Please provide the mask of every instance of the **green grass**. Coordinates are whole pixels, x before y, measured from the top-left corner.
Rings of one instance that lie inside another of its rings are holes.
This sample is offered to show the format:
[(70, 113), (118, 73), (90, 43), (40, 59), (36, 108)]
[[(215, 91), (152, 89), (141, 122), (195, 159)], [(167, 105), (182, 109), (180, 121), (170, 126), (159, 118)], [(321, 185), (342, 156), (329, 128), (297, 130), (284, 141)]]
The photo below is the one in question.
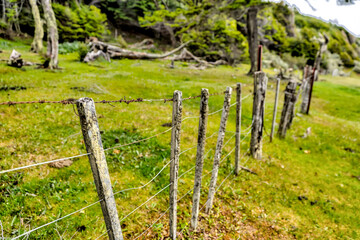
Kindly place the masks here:
[[(360, 142), (360, 77), (354, 74), (350, 77), (338, 78), (323, 75), (315, 85), (310, 116), (299, 115), (294, 120), (293, 126), (284, 140), (276, 139), (270, 144), (267, 134), (264, 139), (264, 156), (262, 162), (244, 156), (241, 163), (259, 174), (254, 175), (241, 171), (239, 176), (230, 176), (216, 195), (213, 212), (209, 215), (201, 213), (199, 226), (200, 232), (192, 233), (189, 228), (192, 193), (179, 202), (178, 217), (178, 227), (183, 239), (281, 239), (301, 238), (310, 239), (358, 239), (360, 235), (359, 204), (360, 181), (353, 176), (359, 176)], [(238, 82), (243, 83), (243, 97), (252, 92), (252, 78), (246, 76), (247, 64), (236, 67), (219, 67), (202, 71), (190, 69), (186, 64), (176, 63), (176, 69), (168, 69), (169, 61), (147, 61), (123, 60), (85, 64), (78, 62), (76, 53), (60, 56), (60, 70), (53, 71), (26, 67), (25, 70), (8, 67), (4, 62), (0, 63), (0, 101), (62, 100), (69, 98), (91, 97), (95, 100), (115, 100), (124, 97), (128, 99), (141, 97), (146, 99), (171, 98), (174, 90), (181, 90), (184, 97), (199, 95), (202, 88), (208, 88), (210, 93), (222, 91)], [(69, 167), (57, 169), (46, 165), (0, 176), (0, 216), (6, 237), (12, 237), (70, 213), (98, 200), (89, 163), (86, 157), (80, 157)], [(0, 169), (7, 169), (63, 157), (85, 153), (78, 116), (72, 105), (46, 104), (0, 106)], [(162, 124), (171, 122), (172, 102), (96, 104), (96, 109), (103, 142), (105, 148), (147, 137), (167, 129)], [(150, 180), (169, 161), (170, 145), (170, 132), (150, 140), (107, 152), (106, 154), (114, 191), (141, 186)], [(99, 204), (56, 223), (32, 233), (28, 239), (58, 239), (60, 234), (65, 239), (94, 239), (106, 231)], [(168, 206), (168, 191), (164, 191), (128, 218), (122, 224), (125, 239), (132, 239), (146, 229)], [(116, 195), (119, 217), (123, 217), (169, 183), (169, 171), (167, 167), (155, 181), (143, 189), (124, 192)], [(21, 52), (26, 60), (40, 62), (42, 58), (29, 52), (29, 43), (0, 40), (1, 59), (7, 59), (13, 48)], [(196, 119), (190, 119), (182, 123), (181, 150), (186, 149), (196, 144), (198, 123)], [(168, 234), (168, 216), (166, 215), (145, 235), (144, 239), (160, 239)], [(275, 83), (269, 80), (266, 101), (265, 129), (270, 132)], [(194, 165), (196, 148), (180, 156), (179, 175)], [(251, 123), (252, 100), (251, 96), (243, 101), (242, 129), (246, 129)], [(183, 117), (197, 116), (199, 109), (199, 99), (184, 101)], [(216, 140), (214, 136), (207, 141), (206, 152), (211, 150), (205, 160), (204, 173), (210, 173)], [(179, 197), (192, 188), (194, 171), (190, 171), (179, 182)], [(234, 158), (232, 153), (221, 166), (218, 181), (219, 185), (232, 169)], [(208, 136), (218, 130), (221, 112), (209, 117)], [(213, 96), (209, 102), (210, 112), (221, 109), (224, 96)], [(231, 108), (227, 130), (235, 131), (235, 108)], [(210, 176), (204, 177), (201, 204), (205, 204)], [(233, 148), (234, 142), (233, 138), (224, 149), (223, 157)], [(246, 153), (249, 146), (249, 136), (242, 144), (242, 153)], [(301, 137), (309, 126), (312, 134), (306, 138)], [(283, 98), (281, 94), (278, 115), (279, 119)], [(226, 133), (226, 140), (231, 137), (232, 133)]]

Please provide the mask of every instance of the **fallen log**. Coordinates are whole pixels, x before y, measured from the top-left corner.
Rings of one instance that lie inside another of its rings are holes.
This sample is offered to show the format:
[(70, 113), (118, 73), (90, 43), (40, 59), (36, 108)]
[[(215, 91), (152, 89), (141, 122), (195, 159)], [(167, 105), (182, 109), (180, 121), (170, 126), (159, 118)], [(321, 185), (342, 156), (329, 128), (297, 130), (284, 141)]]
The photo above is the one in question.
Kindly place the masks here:
[(190, 43), (190, 41), (185, 43), (171, 51), (163, 54), (155, 54), (142, 52), (138, 52), (125, 49), (112, 45), (99, 41), (91, 41), (89, 44), (91, 50), (92, 51), (88, 53), (101, 51), (106, 54), (108, 54), (110, 58), (119, 59), (117, 58), (139, 59), (160, 59), (165, 58), (179, 51), (185, 47)]
[(214, 62), (209, 62), (201, 59), (192, 54), (192, 53), (185, 48), (184, 48), (180, 54), (170, 59), (173, 61), (194, 61), (198, 63), (194, 66), (194, 68), (199, 69), (203, 69), (209, 67), (221, 65), (225, 65), (229, 64), (225, 61), (223, 60), (218, 60)]

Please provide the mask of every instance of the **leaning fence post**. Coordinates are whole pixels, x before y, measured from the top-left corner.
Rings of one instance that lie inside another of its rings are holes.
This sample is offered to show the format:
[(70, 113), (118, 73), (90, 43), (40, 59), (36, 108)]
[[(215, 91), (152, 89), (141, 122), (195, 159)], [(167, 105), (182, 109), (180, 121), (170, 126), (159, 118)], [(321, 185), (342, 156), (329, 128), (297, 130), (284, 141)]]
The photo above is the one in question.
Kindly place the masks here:
[(289, 129), (292, 121), (293, 116), (294, 118), (293, 111), (293, 107), (296, 102), (297, 95), (296, 94), (297, 83), (293, 80), (291, 80), (286, 87), (285, 91), (284, 102), (283, 108), (279, 125), (278, 134), (280, 138), (285, 138), (287, 129)]
[(236, 92), (236, 127), (235, 146), (235, 174), (238, 175), (239, 171), (240, 151), (240, 147), (241, 141), (240, 143), (241, 129), (241, 109), (242, 105), (241, 98), (241, 87), (242, 87), (241, 83), (237, 83)]
[(209, 213), (212, 207), (214, 197), (217, 178), (218, 174), (220, 158), (221, 158), (222, 149), (224, 140), (227, 121), (229, 113), (231, 96), (232, 89), (231, 87), (227, 87), (225, 94), (225, 96), (221, 120), (218, 136), (217, 142), (214, 159), (213, 166), (212, 175), (210, 183), (208, 197), (206, 205), (206, 213)]
[(97, 119), (94, 102), (91, 98), (81, 98), (76, 103), (80, 119), (81, 126), (85, 144), (92, 171), (104, 218), (108, 235), (110, 240), (123, 240), (122, 232), (112, 188), (106, 160)]
[(173, 97), (172, 125), (171, 144), (171, 152), (170, 161), (171, 159), (170, 168), (170, 183), (169, 200), (170, 206), (169, 213), (169, 217), (170, 239), (176, 239), (177, 227), (176, 229), (177, 221), (177, 198), (178, 176), (179, 161), (180, 143), (181, 120), (182, 116), (182, 91), (175, 91)]
[(273, 114), (272, 125), (270, 137), (270, 142), (272, 142), (274, 134), (276, 119), (277, 110), (278, 104), (278, 98), (280, 86), (280, 80), (278, 77), (276, 84), (275, 100)]
[(314, 82), (315, 80), (316, 68), (314, 67), (310, 80), (310, 84), (309, 97), (308, 101), (306, 114), (309, 114), (310, 107), (312, 95)]
[(208, 114), (208, 105), (209, 93), (207, 89), (202, 89), (201, 93), (200, 112), (199, 125), (198, 136), (198, 140), (196, 160), (195, 177), (192, 204), (193, 202), (192, 209), (191, 226), (194, 231), (196, 230), (198, 218), (199, 209), (200, 195), (202, 175), (203, 168), (204, 154), (206, 139), (206, 133)]
[(252, 116), (252, 129), (251, 133), (250, 152), (252, 156), (256, 159), (262, 159), (262, 141), (263, 135), (264, 119), (265, 97), (266, 96), (267, 80), (268, 80), (264, 72), (255, 72), (254, 85), (253, 113)]

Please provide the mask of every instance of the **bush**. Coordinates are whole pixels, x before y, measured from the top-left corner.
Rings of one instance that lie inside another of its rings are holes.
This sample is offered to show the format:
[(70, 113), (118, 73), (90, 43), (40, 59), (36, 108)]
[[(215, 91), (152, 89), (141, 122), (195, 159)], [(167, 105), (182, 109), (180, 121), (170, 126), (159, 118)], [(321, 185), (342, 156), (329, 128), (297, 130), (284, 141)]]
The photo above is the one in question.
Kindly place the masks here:
[(354, 61), (351, 57), (347, 52), (341, 52), (340, 55), (340, 57), (342, 61), (346, 67), (353, 67), (354, 65)]
[(76, 42), (66, 42), (59, 44), (59, 54), (65, 54), (72, 53), (78, 51), (78, 50), (80, 46), (80, 42), (74, 41)]
[(78, 5), (74, 4), (71, 8), (57, 3), (53, 3), (54, 12), (56, 16), (59, 34), (59, 39), (61, 42), (66, 41), (83, 41), (90, 37), (95, 37), (100, 38), (106, 31), (106, 22), (107, 20), (106, 15), (101, 13), (99, 9), (94, 6)]
[(79, 61), (81, 61), (81, 63), (84, 59), (86, 55), (89, 51), (89, 49), (87, 45), (83, 43), (79, 44), (79, 47), (77, 51), (78, 53)]
[(328, 51), (326, 51), (323, 56), (323, 58), (321, 64), (321, 68), (325, 69), (329, 72), (331, 73), (336, 69), (341, 69), (343, 65), (343, 63), (339, 55), (336, 53), (333, 54)]
[(264, 52), (263, 57), (263, 62), (264, 68), (277, 68), (288, 69), (289, 67), (289, 66), (281, 57), (270, 52)]

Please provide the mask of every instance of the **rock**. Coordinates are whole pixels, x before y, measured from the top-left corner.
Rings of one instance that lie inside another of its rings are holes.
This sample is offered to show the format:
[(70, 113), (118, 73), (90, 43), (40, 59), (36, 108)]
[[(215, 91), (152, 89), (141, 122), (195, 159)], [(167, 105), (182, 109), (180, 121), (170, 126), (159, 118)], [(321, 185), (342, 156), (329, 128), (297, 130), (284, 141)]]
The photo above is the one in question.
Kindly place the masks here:
[(61, 168), (67, 167), (72, 165), (73, 161), (71, 160), (63, 160), (65, 161), (54, 162), (49, 164), (50, 167), (56, 168), (60, 169)]

